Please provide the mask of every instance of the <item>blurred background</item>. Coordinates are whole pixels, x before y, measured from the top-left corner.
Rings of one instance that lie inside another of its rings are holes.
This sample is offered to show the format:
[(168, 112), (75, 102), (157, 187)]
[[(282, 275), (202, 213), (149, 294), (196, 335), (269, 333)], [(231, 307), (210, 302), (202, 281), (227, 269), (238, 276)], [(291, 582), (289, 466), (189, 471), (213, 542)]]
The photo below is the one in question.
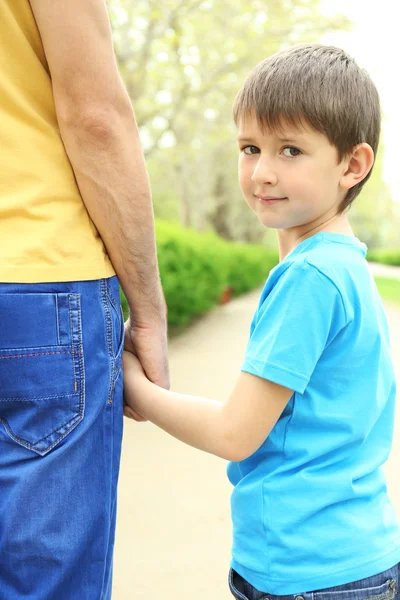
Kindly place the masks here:
[[(265, 280), (269, 270), (278, 261), (276, 233), (263, 227), (243, 200), (237, 180), (238, 152), (232, 114), (233, 100), (248, 73), (257, 63), (276, 51), (302, 42), (317, 42), (342, 46), (370, 73), (381, 95), (383, 130), (372, 177), (350, 209), (350, 219), (355, 233), (369, 248), (368, 259), (400, 266), (400, 171), (397, 165), (397, 142), (400, 132), (396, 95), (394, 89), (397, 30), (392, 0), (382, 0), (378, 6), (356, 0), (186, 0), (107, 0), (118, 64), (136, 114), (151, 181), (157, 228), (157, 239), (161, 276), (169, 309), (169, 324), (172, 329), (187, 324), (219, 301), (255, 288)], [(382, 295), (400, 302), (400, 283), (378, 282)], [(127, 305), (121, 293), (126, 316)]]
[[(119, 67), (136, 114), (151, 181), (156, 219), (158, 257), (168, 312), (171, 383), (173, 390), (225, 400), (240, 370), (250, 324), (263, 283), (278, 260), (276, 232), (265, 230), (244, 202), (237, 181), (238, 148), (231, 114), (234, 97), (250, 70), (268, 55), (300, 42), (317, 42), (344, 47), (370, 73), (381, 94), (383, 129), (379, 151), (372, 176), (348, 214), (356, 235), (370, 248), (367, 255), (387, 312), (398, 379), (400, 372), (400, 171), (397, 161), (397, 142), (400, 132), (396, 92), (398, 27), (393, 0), (381, 0), (378, 5), (358, 0), (107, 0)], [(232, 598), (227, 587), (231, 533), (229, 498), (231, 490), (222, 460), (185, 446), (151, 425), (126, 421), (120, 478), (113, 596), (114, 600), (151, 599), (161, 595), (164, 599), (225, 600)], [(400, 456), (400, 445), (395, 443), (387, 468), (389, 489), (400, 518), (400, 488), (397, 475)], [(398, 417), (395, 438), (400, 441), (400, 421)], [(120, 293), (127, 317), (126, 299)]]
[(369, 71), (381, 94), (383, 117), (383, 135), (372, 179), (351, 209), (351, 218), (355, 233), (371, 248), (399, 246), (400, 204), (400, 176), (396, 161), (396, 147), (400, 126), (394, 88), (397, 31), (393, 1), (383, 0), (378, 6), (357, 0), (193, 0), (108, 0), (119, 67), (135, 109), (151, 179), (156, 217), (175, 221), (198, 231), (212, 230), (227, 240), (262, 243), (275, 247), (275, 231), (265, 231), (245, 205), (237, 183), (236, 166), (238, 155), (235, 129), (231, 116), (232, 101), (250, 69), (270, 54), (300, 42), (319, 42), (341, 46)]

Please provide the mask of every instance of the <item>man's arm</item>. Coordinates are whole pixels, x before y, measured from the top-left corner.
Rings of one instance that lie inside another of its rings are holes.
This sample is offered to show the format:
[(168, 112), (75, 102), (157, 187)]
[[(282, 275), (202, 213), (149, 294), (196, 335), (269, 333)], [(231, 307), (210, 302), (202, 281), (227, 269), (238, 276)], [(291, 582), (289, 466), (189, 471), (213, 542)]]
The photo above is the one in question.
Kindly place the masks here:
[(56, 109), (61, 135), (85, 205), (104, 242), (129, 304), (132, 329), (126, 333), (133, 333), (133, 348), (138, 355), (149, 378), (157, 384), (165, 387), (169, 386), (166, 352), (166, 308), (159, 278), (154, 229), (154, 220), (149, 183), (137, 127), (131, 103), (118, 71), (112, 41), (111, 30), (105, 0), (30, 0), (31, 5), (42, 39), (51, 74)]

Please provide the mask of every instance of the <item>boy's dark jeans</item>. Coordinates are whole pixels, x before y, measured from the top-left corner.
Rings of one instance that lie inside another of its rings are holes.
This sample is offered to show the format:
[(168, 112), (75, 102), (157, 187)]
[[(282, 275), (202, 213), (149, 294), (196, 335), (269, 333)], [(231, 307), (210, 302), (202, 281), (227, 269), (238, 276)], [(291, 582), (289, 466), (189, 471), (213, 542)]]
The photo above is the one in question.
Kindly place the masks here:
[(310, 592), (299, 592), (298, 594), (284, 595), (274, 595), (258, 591), (246, 581), (235, 571), (231, 569), (229, 575), (229, 587), (234, 597), (238, 600), (400, 600), (399, 588), (400, 578), (400, 563), (390, 569), (377, 575), (343, 585)]

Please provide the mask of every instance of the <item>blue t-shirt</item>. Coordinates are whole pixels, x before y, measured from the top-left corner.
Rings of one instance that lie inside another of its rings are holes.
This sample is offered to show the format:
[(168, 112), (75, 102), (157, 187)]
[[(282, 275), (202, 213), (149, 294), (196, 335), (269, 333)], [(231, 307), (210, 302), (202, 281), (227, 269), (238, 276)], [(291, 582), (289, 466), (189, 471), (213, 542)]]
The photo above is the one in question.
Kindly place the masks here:
[(385, 477), (382, 467), (390, 453), (394, 429), (395, 382), (390, 350), (387, 322), (378, 292), (365, 260), (366, 246), (352, 236), (321, 232), (302, 242), (270, 272), (251, 325), (250, 335), (242, 370), (292, 389), (294, 393), (275, 426), (259, 450), (246, 460), (228, 465), (228, 476), (234, 487), (231, 500), (233, 527), (232, 567), (254, 587), (267, 593), (281, 595), (311, 591), (344, 584), (380, 573), (400, 562), (400, 529), (393, 506), (388, 498)]

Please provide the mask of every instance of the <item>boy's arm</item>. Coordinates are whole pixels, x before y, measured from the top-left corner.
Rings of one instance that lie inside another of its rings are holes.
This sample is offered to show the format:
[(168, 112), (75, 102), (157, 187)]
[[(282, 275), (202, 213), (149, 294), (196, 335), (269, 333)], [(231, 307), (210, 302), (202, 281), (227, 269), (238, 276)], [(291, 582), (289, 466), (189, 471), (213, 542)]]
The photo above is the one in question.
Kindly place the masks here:
[(171, 392), (154, 385), (146, 379), (136, 358), (128, 353), (124, 353), (125, 401), (138, 413), (173, 436), (187, 444), (225, 459), (236, 462), (246, 459), (258, 449), (268, 436), (292, 395), (292, 390), (262, 378), (247, 373), (241, 372), (229, 399), (224, 403), (205, 398)]

